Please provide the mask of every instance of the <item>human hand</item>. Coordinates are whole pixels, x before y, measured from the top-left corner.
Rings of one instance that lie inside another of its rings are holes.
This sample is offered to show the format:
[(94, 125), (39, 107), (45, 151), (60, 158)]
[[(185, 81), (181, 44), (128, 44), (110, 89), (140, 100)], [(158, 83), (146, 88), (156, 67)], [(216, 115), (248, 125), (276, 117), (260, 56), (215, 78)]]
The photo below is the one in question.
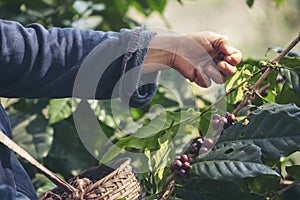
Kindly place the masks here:
[[(236, 71), (236, 65), (242, 61), (242, 53), (237, 49), (229, 45), (229, 41), (225, 36), (212, 32), (201, 32), (197, 33), (193, 33), (182, 36), (160, 35), (155, 36), (150, 46), (149, 52), (147, 55), (145, 63), (152, 63), (152, 68), (156, 62), (156, 70), (163, 69), (169, 66), (181, 73), (186, 78), (202, 87), (209, 87), (211, 84), (211, 80), (217, 83), (221, 83), (225, 82), (227, 76), (233, 75)], [(217, 57), (221, 52), (225, 55), (221, 60)]]

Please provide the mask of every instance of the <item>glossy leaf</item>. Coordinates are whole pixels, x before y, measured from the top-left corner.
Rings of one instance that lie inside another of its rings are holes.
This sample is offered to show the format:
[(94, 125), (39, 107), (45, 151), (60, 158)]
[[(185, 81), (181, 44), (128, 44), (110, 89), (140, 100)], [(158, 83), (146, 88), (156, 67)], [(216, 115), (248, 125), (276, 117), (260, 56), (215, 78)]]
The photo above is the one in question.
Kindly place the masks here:
[(263, 160), (271, 160), (278, 159), (282, 156), (287, 156), (300, 149), (300, 108), (292, 104), (282, 105), (273, 103), (269, 103), (252, 112), (252, 115), (247, 118), (248, 122), (246, 126), (242, 121), (225, 130), (224, 134), (219, 139), (215, 147), (215, 149), (223, 148), (235, 144), (253, 144), (261, 148), (263, 155)]
[(282, 70), (282, 72), (281, 72), (285, 78), (286, 82), (286, 83), (294, 92), (297, 96), (300, 96), (300, 67), (296, 67), (290, 70)]
[[(235, 75), (227, 80), (226, 83), (226, 91), (228, 91), (234, 87), (240, 84), (245, 80), (250, 77), (257, 71), (258, 71), (258, 68), (249, 64), (244, 64), (241, 69), (237, 71)], [(245, 83), (234, 91), (230, 93), (227, 97), (227, 101), (228, 103), (235, 104), (243, 99), (244, 94), (243, 90), (247, 87), (247, 84), (251, 84), (251, 83), (255, 82), (256, 78), (253, 78), (253, 79)]]
[[(246, 193), (242, 190), (240, 188), (240, 182), (234, 181), (229, 181), (225, 180), (223, 181), (219, 180), (205, 179), (200, 179), (196, 176), (197, 177), (190, 177), (186, 182), (182, 190), (178, 189), (178, 193), (176, 190), (176, 195), (186, 197), (183, 199), (194, 200), (230, 200), (237, 199), (258, 200), (261, 198), (256, 198), (250, 193)], [(254, 178), (250, 178), (248, 179), (252, 179)]]
[(298, 67), (300, 67), (300, 55), (299, 53), (299, 57), (295, 57), (291, 58), (286, 57), (282, 59), (281, 59), (279, 63), (283, 65), (284, 65), (285, 68), (292, 69)]
[(251, 192), (256, 194), (259, 196), (270, 196), (274, 194), (274, 192), (278, 191), (280, 188), (280, 177), (273, 176), (268, 175), (264, 175), (250, 179), (249, 177), (246, 181), (248, 187)]
[(136, 132), (129, 136), (122, 138), (111, 147), (109, 149), (102, 159), (106, 161), (111, 159), (116, 156), (126, 148), (142, 149), (157, 150), (160, 148), (160, 144), (166, 141), (170, 141), (176, 134), (180, 133), (188, 123), (191, 123), (198, 119), (199, 116), (191, 111), (173, 112), (167, 111), (158, 115), (150, 121), (149, 119), (144, 121), (145, 122), (143, 127), (139, 128)]
[(204, 179), (225, 180), (229, 181), (249, 177), (254, 177), (265, 174), (280, 176), (277, 172), (266, 166), (262, 163), (260, 159), (262, 154), (261, 153), (260, 148), (254, 145), (246, 144), (234, 144), (229, 146), (214, 150), (209, 152), (205, 157), (195, 160), (190, 171), (191, 173), (195, 175), (200, 179)]

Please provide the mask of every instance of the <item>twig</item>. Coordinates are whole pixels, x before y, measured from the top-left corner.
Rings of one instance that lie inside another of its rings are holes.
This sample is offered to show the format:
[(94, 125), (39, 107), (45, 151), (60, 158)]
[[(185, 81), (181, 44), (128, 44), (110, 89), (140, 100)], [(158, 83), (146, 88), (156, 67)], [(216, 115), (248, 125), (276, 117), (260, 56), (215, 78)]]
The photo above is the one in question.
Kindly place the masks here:
[(268, 89), (268, 87), (269, 89), (271, 85), (272, 84), (268, 83), (265, 85), (260, 88), (259, 87), (259, 91), (258, 89), (259, 93), (261, 93)]
[(223, 99), (236, 90), (240, 87), (244, 85), (245, 83), (249, 81), (255, 77), (259, 74), (265, 71), (266, 69), (267, 68), (262, 68), (262, 69), (256, 72), (246, 79), (237, 85), (232, 87), (233, 88), (231, 88), (220, 97), (214, 102), (203, 110), (200, 115), (201, 116), (202, 116), (207, 112), (215, 105), (221, 101)]
[(162, 191), (162, 194), (159, 198), (159, 200), (167, 200), (175, 189), (175, 181), (173, 177), (172, 179), (169, 183), (165, 190)]
[(275, 200), (276, 198), (277, 197), (281, 195), (288, 190), (300, 184), (300, 179), (298, 180), (293, 182), (287, 186), (280, 190), (275, 193), (270, 199), (271, 200)]
[[(271, 65), (277, 64), (282, 58), (284, 58), (287, 53), (299, 43), (300, 39), (300, 33), (288, 46), (280, 55), (270, 62)], [(250, 91), (254, 91), (257, 90), (260, 85), (268, 76), (274, 69), (269, 65), (266, 70), (263, 74), (257, 81), (254, 85), (249, 88)], [(247, 105), (248, 101), (251, 97), (252, 94), (250, 94), (248, 93), (243, 100), (235, 109), (232, 113), (235, 115), (244, 107)]]
[(271, 62), (272, 63), (274, 64), (279, 62), (281, 59), (285, 57), (287, 53), (297, 45), (300, 41), (300, 31), (299, 34), (288, 46), (280, 55)]
[[(294, 39), (284, 51), (277, 57), (272, 61), (269, 64), (269, 66), (267, 66), (258, 71), (248, 78), (243, 81), (239, 84), (235, 86), (230, 89), (213, 103), (209, 106), (207, 107), (201, 112), (200, 117), (210, 110), (210, 109), (224, 98), (237, 89), (242, 86), (247, 82), (259, 74), (263, 72), (262, 76), (260, 77), (254, 85), (249, 88), (251, 91), (255, 91), (268, 76), (273, 70), (273, 67), (270, 66), (273, 65), (279, 62), (293, 47), (297, 45), (300, 40), (300, 32), (296, 39)], [(161, 194), (160, 200), (167, 200), (174, 190), (175, 188), (175, 181), (173, 177), (169, 182), (165, 190), (162, 191), (162, 196)], [(243, 100), (236, 108), (233, 112), (235, 116), (239, 111), (241, 109), (245, 106), (246, 106), (248, 101), (251, 97), (252, 94), (248, 93)], [(286, 187), (291, 187), (294, 183), (289, 186)], [(300, 183), (300, 181), (299, 181), (296, 185)], [(284, 190), (285, 191), (288, 189)]]
[(29, 162), (36, 167), (56, 185), (63, 190), (68, 193), (72, 193), (77, 194), (78, 192), (78, 190), (59, 177), (48, 169), (42, 165), (36, 160), (28, 153), (13, 141), (1, 131), (0, 132), (0, 142)]

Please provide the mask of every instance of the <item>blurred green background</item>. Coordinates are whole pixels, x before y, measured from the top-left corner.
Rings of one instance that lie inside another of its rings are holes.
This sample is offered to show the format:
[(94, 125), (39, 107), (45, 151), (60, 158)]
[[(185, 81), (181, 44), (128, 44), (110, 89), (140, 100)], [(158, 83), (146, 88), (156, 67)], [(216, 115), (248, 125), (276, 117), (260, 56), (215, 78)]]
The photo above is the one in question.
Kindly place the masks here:
[[(48, 28), (55, 27), (72, 27), (84, 29), (91, 29), (109, 31), (109, 30), (118, 31), (122, 28), (131, 28), (144, 23), (148, 29), (170, 30), (180, 33), (196, 32), (206, 30), (214, 31), (228, 36), (232, 45), (240, 49), (243, 53), (245, 58), (266, 59), (265, 54), (267, 47), (272, 46), (284, 47), (300, 32), (300, 0), (267, 0), (255, 1), (251, 9), (245, 1), (237, 0), (225, 1), (221, 0), (107, 0), (15, 0), (0, 0), (0, 18), (18, 21), (24, 25), (35, 22), (39, 23)], [(98, 164), (98, 160), (89, 153), (82, 144), (77, 134), (71, 114), (76, 110), (77, 101), (70, 99), (44, 99), (36, 100), (14, 99), (2, 99), (1, 102), (4, 106), (11, 120), (13, 129), (14, 139), (23, 147), (43, 164), (68, 179), (88, 167)], [(120, 139), (120, 126), (126, 127), (131, 121), (124, 117), (121, 112), (114, 120), (108, 111), (109, 107), (105, 101), (90, 101), (90, 105), (101, 124), (109, 135), (113, 136), (114, 140)], [(158, 103), (171, 110), (176, 110), (180, 103), (173, 100), (164, 88), (160, 88), (157, 94), (149, 106), (141, 109), (134, 109), (130, 111), (134, 120), (144, 120), (153, 104)], [(32, 179), (39, 193), (53, 187), (37, 170), (25, 161), (21, 160)], [(189, 101), (191, 107), (196, 105), (196, 99), (190, 99), (191, 88), (182, 88), (178, 92), (181, 96), (181, 102)], [(195, 86), (195, 95), (201, 95), (206, 92)], [(159, 189), (151, 185), (154, 194)], [(181, 84), (180, 82), (173, 82), (169, 76), (172, 85)], [(205, 106), (210, 103), (203, 101), (201, 105)], [(270, 53), (267, 58), (273, 58), (274, 54)], [(148, 173), (143, 180), (148, 180)], [(294, 49), (300, 51), (299, 46)]]

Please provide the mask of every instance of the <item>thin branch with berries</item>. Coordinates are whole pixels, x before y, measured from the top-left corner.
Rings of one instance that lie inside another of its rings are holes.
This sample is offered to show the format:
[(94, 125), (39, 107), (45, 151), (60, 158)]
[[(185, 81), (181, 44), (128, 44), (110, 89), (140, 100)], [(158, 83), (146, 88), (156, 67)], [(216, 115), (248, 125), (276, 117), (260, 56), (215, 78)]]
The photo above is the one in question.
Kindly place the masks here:
[[(249, 88), (250, 91), (256, 91), (261, 84), (268, 76), (272, 71), (276, 69), (276, 66), (278, 66), (279, 61), (286, 56), (287, 53), (297, 45), (300, 41), (300, 32), (299, 34), (288, 46), (281, 54), (272, 61), (268, 63), (265, 64), (266, 69), (262, 75), (257, 81), (254, 85)], [(233, 114), (237, 114), (240, 110), (248, 104), (248, 100), (251, 99), (251, 95), (252, 94), (248, 93), (243, 100), (235, 109), (233, 112)]]
[[(215, 113), (212, 117), (212, 126), (215, 131), (222, 134), (223, 130), (227, 128), (236, 122), (236, 118), (235, 115), (244, 107), (248, 104), (249, 100), (253, 100), (253, 94), (259, 95), (265, 88), (270, 86), (268, 84), (263, 86), (259, 88), (262, 83), (269, 75), (273, 70), (278, 70), (280, 66), (279, 61), (286, 56), (286, 54), (300, 42), (300, 33), (288, 46), (280, 55), (270, 62), (262, 63), (263, 68), (239, 84), (233, 87), (229, 90), (212, 104), (202, 111), (199, 116), (203, 116), (207, 112), (215, 105), (234, 91), (241, 87), (246, 83), (251, 80), (255, 77), (262, 73), (258, 80), (249, 88), (242, 102), (236, 107), (232, 113), (226, 112), (223, 117)], [(199, 136), (194, 143), (192, 143), (188, 150), (189, 154), (188, 155), (184, 154), (180, 156), (176, 156), (173, 162), (170, 167), (173, 173), (167, 178), (167, 184), (166, 189), (161, 192), (160, 200), (167, 200), (175, 189), (175, 182), (184, 180), (188, 175), (188, 173), (191, 167), (191, 162), (201, 154), (208, 151), (208, 147), (212, 147), (215, 141), (210, 138), (206, 138), (203, 136)], [(288, 186), (277, 193), (277, 195), (281, 195), (286, 190), (299, 184), (298, 181), (296, 183)]]

